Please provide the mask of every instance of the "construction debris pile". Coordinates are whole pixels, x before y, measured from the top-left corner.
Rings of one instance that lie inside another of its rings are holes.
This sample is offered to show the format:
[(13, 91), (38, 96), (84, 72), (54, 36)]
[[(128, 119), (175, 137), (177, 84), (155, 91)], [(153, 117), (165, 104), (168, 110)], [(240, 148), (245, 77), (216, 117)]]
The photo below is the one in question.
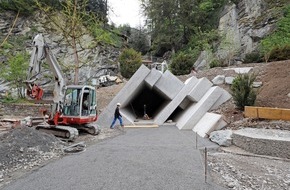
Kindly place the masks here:
[(0, 182), (7, 178), (11, 177), (10, 174), (15, 171), (22, 169), (30, 169), (41, 164), (45, 161), (54, 158), (58, 157), (62, 155), (62, 149), (61, 151), (62, 143), (55, 136), (38, 131), (31, 128), (25, 127), (20, 127), (9, 131), (1, 135), (0, 136)]

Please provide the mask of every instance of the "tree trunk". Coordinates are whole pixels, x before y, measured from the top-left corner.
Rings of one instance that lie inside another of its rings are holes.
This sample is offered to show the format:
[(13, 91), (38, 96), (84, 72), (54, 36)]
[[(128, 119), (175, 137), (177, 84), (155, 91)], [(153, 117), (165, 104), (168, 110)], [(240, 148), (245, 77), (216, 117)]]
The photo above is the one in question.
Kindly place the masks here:
[(75, 38), (73, 38), (73, 42), (74, 56), (75, 66), (74, 64), (75, 68), (74, 83), (76, 85), (78, 84), (79, 78), (79, 61), (77, 49), (76, 44)]

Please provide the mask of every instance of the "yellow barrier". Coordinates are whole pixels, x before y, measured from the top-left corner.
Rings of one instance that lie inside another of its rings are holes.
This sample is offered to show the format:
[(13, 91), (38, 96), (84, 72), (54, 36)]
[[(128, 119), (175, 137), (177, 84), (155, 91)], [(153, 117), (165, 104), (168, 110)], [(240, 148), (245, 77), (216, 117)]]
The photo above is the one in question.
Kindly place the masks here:
[(290, 109), (275, 108), (265, 107), (259, 107), (245, 106), (245, 110), (244, 113), (245, 117), (256, 118), (268, 119), (273, 120), (285, 120), (290, 121)]

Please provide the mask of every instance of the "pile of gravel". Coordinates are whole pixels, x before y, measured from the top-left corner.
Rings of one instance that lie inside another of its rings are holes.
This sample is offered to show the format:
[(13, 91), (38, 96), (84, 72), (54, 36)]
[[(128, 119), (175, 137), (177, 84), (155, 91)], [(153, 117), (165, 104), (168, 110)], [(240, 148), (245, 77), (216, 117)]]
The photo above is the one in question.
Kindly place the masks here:
[(0, 136), (0, 182), (4, 180), (4, 178), (8, 176), (13, 172), (23, 169), (30, 169), (34, 167), (39, 165), (45, 161), (62, 155), (61, 147), (63, 146), (61, 141), (54, 136), (49, 134), (44, 133), (31, 128), (25, 127), (14, 129)]

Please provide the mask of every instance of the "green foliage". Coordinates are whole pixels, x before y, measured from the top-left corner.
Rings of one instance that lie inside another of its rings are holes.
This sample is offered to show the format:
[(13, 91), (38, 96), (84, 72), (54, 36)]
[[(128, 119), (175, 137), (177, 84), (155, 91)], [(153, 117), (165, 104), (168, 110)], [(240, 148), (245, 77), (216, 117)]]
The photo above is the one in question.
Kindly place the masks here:
[(148, 52), (150, 48), (149, 45), (149, 41), (146, 36), (146, 31), (141, 29), (137, 30), (135, 29), (131, 29), (130, 35), (129, 38), (129, 47), (134, 49), (135, 50), (139, 52), (141, 52), (142, 55), (144, 55)]
[(22, 98), (14, 98), (10, 95), (12, 94), (7, 94), (9, 95), (5, 96), (2, 98), (0, 100), (1, 103), (29, 103), (27, 100), (27, 99), (20, 97)]
[(0, 77), (9, 82), (11, 86), (18, 89), (18, 91), (19, 97), (23, 97), (22, 96), (20, 89), (20, 88), (24, 86), (24, 84), (23, 82), (26, 78), (27, 73), (26, 72), (28, 68), (28, 62), (27, 64), (28, 56), (28, 55), (23, 53), (19, 53), (14, 56), (10, 56), (8, 59), (8, 65), (3, 65), (1, 66)]
[[(1, 1), (0, 2), (0, 9), (11, 11), (18, 12), (19, 10), (20, 14), (26, 15), (30, 15), (33, 14), (34, 11), (38, 9), (36, 5), (36, 1), (34, 0), (3, 0)], [(55, 8), (58, 8), (59, 6), (60, 5), (58, 0), (39, 0), (39, 2), (47, 6), (51, 6)]]
[(173, 57), (172, 63), (170, 64), (170, 68), (171, 72), (175, 75), (181, 75), (188, 74), (190, 73), (192, 68), (194, 64), (196, 59), (195, 59), (193, 54), (191, 54), (184, 52), (181, 51)]
[(221, 61), (217, 59), (214, 59), (210, 62), (209, 67), (212, 68), (217, 67), (221, 67), (223, 65)]
[(268, 61), (272, 54), (273, 54), (273, 50), (276, 49), (275, 52), (277, 52), (276, 50), (282, 49), (290, 45), (290, 5), (288, 5), (284, 10), (284, 17), (283, 17), (279, 20), (277, 24), (277, 28), (275, 32), (263, 39), (260, 44), (260, 50), (262, 54), (263, 54), (266, 61)]
[(231, 86), (231, 93), (233, 97), (234, 102), (238, 109), (244, 110), (244, 106), (250, 106), (254, 105), (256, 99), (257, 93), (254, 89), (253, 87), (253, 83), (256, 78), (256, 75), (252, 74), (239, 74), (234, 80), (232, 85)]
[(277, 61), (286, 60), (290, 59), (290, 44), (288, 45), (287, 45), (280, 47), (273, 48), (270, 53), (268, 61)]
[(263, 62), (263, 58), (261, 54), (258, 52), (254, 52), (246, 54), (243, 62), (246, 63), (258, 63)]
[(130, 48), (131, 49), (124, 49), (122, 53), (121, 53), (119, 58), (120, 66), (120, 71), (122, 76), (126, 78), (130, 78), (138, 69), (141, 65), (142, 64), (142, 60), (141, 53), (136, 52), (134, 49)]
[(101, 24), (97, 23), (92, 23), (89, 28), (94, 37), (98, 44), (103, 44), (112, 45), (116, 46), (116, 39), (115, 41), (116, 36), (111, 32), (110, 32), (104, 28), (103, 28)]
[(187, 49), (192, 48), (196, 49), (199, 51), (207, 50), (212, 51), (216, 50), (216, 48), (214, 45), (220, 38), (220, 37), (217, 30), (211, 30), (204, 32), (199, 29), (195, 33), (190, 39), (190, 40), (186, 47)]

